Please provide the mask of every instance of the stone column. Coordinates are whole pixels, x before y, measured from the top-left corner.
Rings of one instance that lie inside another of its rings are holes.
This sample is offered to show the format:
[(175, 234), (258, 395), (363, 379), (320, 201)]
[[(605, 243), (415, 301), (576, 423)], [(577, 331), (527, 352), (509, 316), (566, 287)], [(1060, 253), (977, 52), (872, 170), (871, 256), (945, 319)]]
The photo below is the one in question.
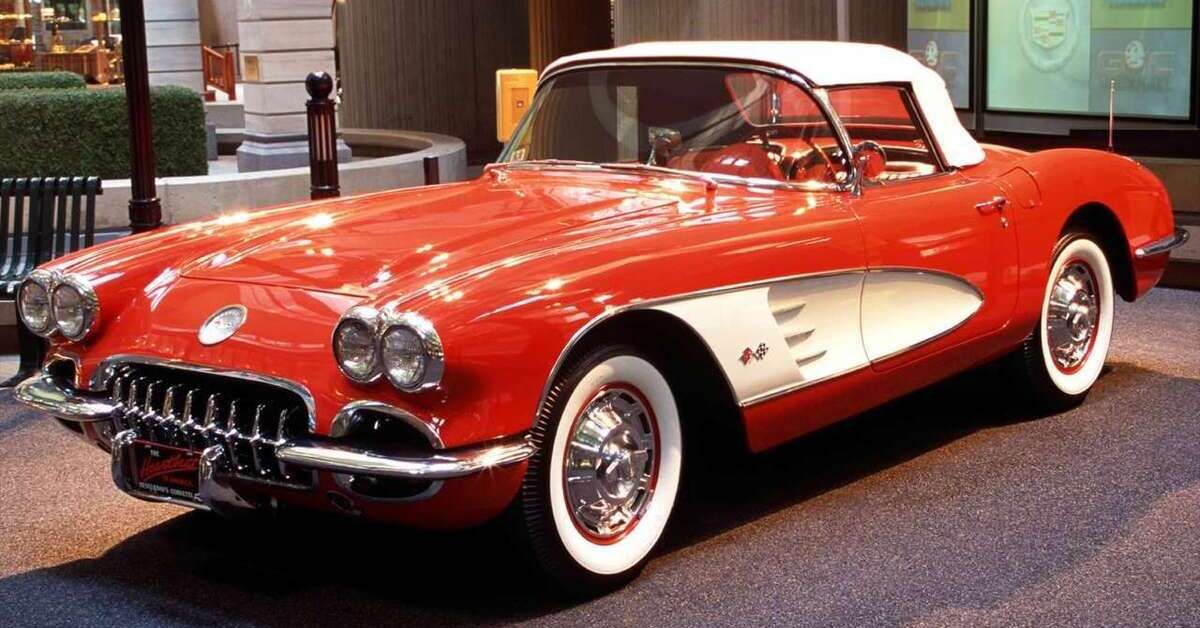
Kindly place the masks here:
[[(242, 172), (308, 166), (305, 79), (310, 72), (323, 71), (335, 76), (332, 0), (240, 0), (238, 11), (239, 33), (244, 89), (245, 123), (245, 139), (238, 151), (238, 169)], [(349, 160), (350, 151), (343, 141), (339, 140), (339, 161)]]
[(150, 85), (181, 85), (200, 93), (204, 91), (198, 6), (198, 0), (152, 0), (143, 3), (146, 24), (147, 57)]

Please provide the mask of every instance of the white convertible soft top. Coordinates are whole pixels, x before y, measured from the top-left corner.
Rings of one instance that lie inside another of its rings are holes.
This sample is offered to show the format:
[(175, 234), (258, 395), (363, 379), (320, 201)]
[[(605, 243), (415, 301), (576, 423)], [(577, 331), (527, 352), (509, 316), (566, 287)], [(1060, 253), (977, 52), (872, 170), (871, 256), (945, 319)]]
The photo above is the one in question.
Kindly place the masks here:
[(676, 42), (649, 42), (572, 55), (558, 59), (546, 69), (544, 76), (569, 65), (601, 61), (670, 60), (709, 60), (760, 63), (785, 68), (803, 76), (817, 87), (871, 83), (911, 83), (917, 101), (948, 164), (957, 167), (971, 166), (983, 162), (984, 154), (979, 145), (961, 125), (942, 79), (937, 73), (904, 52), (881, 45), (840, 42), (796, 41), (680, 41)]

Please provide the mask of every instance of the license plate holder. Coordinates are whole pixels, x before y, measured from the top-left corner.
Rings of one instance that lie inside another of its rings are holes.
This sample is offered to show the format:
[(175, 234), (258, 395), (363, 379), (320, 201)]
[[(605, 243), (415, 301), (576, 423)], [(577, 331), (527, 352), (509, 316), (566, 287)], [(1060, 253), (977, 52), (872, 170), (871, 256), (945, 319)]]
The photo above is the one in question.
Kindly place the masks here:
[(199, 453), (185, 449), (141, 440), (136, 440), (131, 449), (133, 480), (137, 491), (150, 496), (160, 497), (196, 503), (200, 502), (198, 495), (199, 485)]

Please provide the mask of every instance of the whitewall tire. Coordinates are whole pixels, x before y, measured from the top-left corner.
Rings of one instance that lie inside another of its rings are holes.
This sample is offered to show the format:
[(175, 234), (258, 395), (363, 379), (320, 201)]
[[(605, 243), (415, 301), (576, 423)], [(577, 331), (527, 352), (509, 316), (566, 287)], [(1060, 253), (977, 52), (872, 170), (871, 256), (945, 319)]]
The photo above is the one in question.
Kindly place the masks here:
[(678, 405), (666, 377), (651, 361), (630, 347), (607, 347), (593, 351), (564, 368), (539, 415), (532, 437), (538, 451), (531, 459), (514, 514), (537, 563), (557, 586), (576, 594), (595, 594), (620, 586), (638, 574), (661, 537), (672, 512), (681, 477), (683, 444)]
[(1035, 401), (1046, 410), (1055, 411), (1065, 409), (1081, 403), (1102, 372), (1112, 338), (1115, 289), (1107, 257), (1092, 235), (1084, 233), (1071, 233), (1060, 240), (1044, 289), (1038, 325), (1025, 343), (1020, 355)]

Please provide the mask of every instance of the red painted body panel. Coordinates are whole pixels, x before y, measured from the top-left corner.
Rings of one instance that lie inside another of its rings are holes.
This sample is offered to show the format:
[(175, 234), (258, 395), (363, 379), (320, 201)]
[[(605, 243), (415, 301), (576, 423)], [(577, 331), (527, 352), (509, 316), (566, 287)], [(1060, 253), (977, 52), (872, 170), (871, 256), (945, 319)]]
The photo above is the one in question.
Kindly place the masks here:
[(973, 179), (957, 171), (899, 185), (866, 190), (855, 207), (866, 234), (868, 268), (910, 268), (935, 270), (966, 279), (984, 296), (982, 308), (964, 325), (943, 338), (876, 365), (876, 370), (887, 371), (935, 353), (948, 346), (969, 342), (974, 352), (995, 350), (995, 342), (1005, 342), (994, 333), (1006, 327), (1012, 316), (1018, 293), (1016, 229), (1002, 225), (1003, 217), (997, 214), (982, 214), (974, 207), (1002, 193), (993, 181)]
[[(1131, 250), (1169, 234), (1174, 224), (1162, 184), (1129, 159), (1092, 151), (1050, 151), (1033, 155), (989, 146), (987, 161), (972, 168), (852, 194), (721, 186), (711, 193), (696, 180), (611, 172), (515, 171), (458, 184), (370, 195), (225, 217), (119, 241), (58, 260), (49, 267), (91, 278), (101, 299), (100, 326), (84, 344), (56, 342), (56, 350), (81, 358), (81, 384), (106, 356), (134, 354), (270, 375), (299, 383), (311, 392), (317, 405), (316, 432), (325, 434), (336, 411), (351, 400), (376, 399), (407, 409), (436, 428), (450, 448), (528, 431), (555, 366), (576, 335), (612, 309), (669, 296), (791, 275), (883, 267), (925, 268), (966, 278), (984, 296), (978, 315), (950, 334), (882, 363), (745, 409), (744, 418), (751, 448), (761, 450), (912, 391), (1012, 349), (1034, 326), (1053, 246), (1072, 211), (1090, 203), (1104, 204), (1120, 222)], [(340, 313), (358, 303), (418, 311), (434, 322), (445, 345), (447, 369), (440, 389), (420, 394), (401, 394), (385, 382), (361, 386), (342, 377), (332, 359), (331, 334)], [(524, 466), (451, 482), (425, 502), (368, 505), (364, 515), (417, 525), (447, 527), (473, 524), (498, 514), (515, 494)], [(244, 303), (251, 313), (238, 335), (212, 348), (199, 345), (195, 332), (220, 306)], [(1166, 258), (1135, 262), (1139, 295), (1155, 285)], [(315, 508), (329, 508), (323, 493), (301, 496), (280, 492), (279, 499)], [(1003, 215), (978, 213), (975, 205), (999, 194), (1011, 200)]]
[(1031, 154), (1018, 163), (1037, 183), (1042, 203), (1033, 207), (1019, 207), (1013, 212), (1020, 236), (1021, 262), (1021, 295), (1018, 305), (1018, 322), (1028, 329), (1036, 319), (1053, 248), (1067, 219), (1079, 208), (1093, 204), (1103, 206), (1117, 218), (1128, 244), (1128, 258), (1133, 264), (1136, 282), (1134, 298), (1142, 296), (1160, 280), (1168, 258), (1164, 255), (1142, 260), (1136, 259), (1134, 252), (1138, 247), (1171, 235), (1175, 226), (1167, 190), (1154, 175), (1134, 160), (1114, 154), (1082, 149), (1058, 149)]

